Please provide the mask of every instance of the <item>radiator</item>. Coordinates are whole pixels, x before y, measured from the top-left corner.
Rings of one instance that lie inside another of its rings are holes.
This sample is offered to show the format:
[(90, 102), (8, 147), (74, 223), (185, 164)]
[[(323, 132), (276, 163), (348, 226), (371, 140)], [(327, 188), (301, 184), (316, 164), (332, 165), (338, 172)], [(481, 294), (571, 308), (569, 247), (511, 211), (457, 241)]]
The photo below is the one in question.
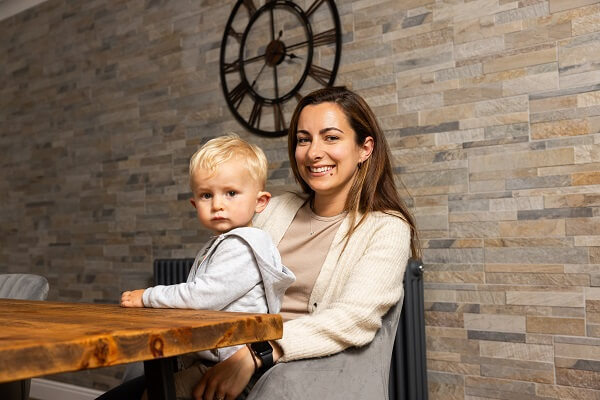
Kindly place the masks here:
[(170, 285), (185, 282), (194, 261), (191, 257), (184, 259), (156, 259), (154, 262), (154, 281), (155, 285)]
[(428, 400), (425, 334), (423, 276), (422, 262), (411, 259), (407, 266), (404, 282), (404, 301), (395, 341), (390, 370), (389, 395), (390, 400)]
[[(391, 360), (389, 387), (389, 400), (428, 400), (425, 343), (425, 334), (423, 284), (423, 272), (422, 263), (417, 260), (410, 260), (406, 270), (404, 282), (404, 301)], [(158, 259), (154, 261), (154, 280), (156, 285), (167, 285), (185, 282), (195, 260), (191, 259)]]

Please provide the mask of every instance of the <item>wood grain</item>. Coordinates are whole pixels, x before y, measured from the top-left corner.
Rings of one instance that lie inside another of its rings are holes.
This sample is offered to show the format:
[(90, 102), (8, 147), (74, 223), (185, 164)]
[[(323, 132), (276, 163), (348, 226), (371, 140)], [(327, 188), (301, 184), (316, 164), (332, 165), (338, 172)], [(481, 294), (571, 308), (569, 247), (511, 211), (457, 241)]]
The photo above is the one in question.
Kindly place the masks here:
[(239, 313), (199, 310), (135, 308), (122, 308), (117, 305), (29, 301), (0, 299), (0, 382), (64, 372), (88, 369), (171, 356), (197, 351), (259, 341), (278, 339), (282, 334), (282, 321), (279, 315)]

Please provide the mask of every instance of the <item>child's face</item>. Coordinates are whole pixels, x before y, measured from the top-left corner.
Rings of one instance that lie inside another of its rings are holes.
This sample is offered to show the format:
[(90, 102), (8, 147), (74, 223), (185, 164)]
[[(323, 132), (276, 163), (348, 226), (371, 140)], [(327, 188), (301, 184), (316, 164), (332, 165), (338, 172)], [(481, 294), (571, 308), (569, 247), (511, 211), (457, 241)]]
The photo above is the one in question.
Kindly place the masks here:
[(194, 190), (194, 196), (191, 200), (192, 205), (196, 208), (197, 216), (202, 225), (218, 234), (223, 233), (235, 228), (249, 226), (255, 212), (261, 212), (266, 206), (270, 198), (270, 194), (261, 190), (260, 186), (250, 174), (241, 160), (233, 159), (219, 165), (214, 173), (198, 168), (191, 177)]

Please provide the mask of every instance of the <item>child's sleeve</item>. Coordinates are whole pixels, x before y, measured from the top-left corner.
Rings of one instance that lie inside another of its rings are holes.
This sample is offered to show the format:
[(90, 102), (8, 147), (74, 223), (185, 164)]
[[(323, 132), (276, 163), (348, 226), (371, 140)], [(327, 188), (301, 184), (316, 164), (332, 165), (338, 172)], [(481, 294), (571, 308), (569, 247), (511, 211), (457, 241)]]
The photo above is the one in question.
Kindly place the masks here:
[(229, 236), (218, 244), (204, 272), (197, 275), (193, 281), (174, 285), (152, 287), (145, 290), (143, 296), (143, 302), (146, 307), (161, 308), (176, 308), (209, 309), (220, 310), (236, 300), (242, 297), (261, 282), (261, 276), (252, 250), (244, 240), (236, 236)]

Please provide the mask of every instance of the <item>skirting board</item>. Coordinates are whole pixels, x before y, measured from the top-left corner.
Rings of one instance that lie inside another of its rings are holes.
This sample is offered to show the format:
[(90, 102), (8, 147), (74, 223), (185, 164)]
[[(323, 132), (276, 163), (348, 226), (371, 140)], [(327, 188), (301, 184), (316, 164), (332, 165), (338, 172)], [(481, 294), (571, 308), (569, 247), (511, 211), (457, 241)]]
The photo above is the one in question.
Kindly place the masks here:
[(31, 381), (30, 397), (40, 400), (93, 400), (105, 392), (78, 386), (64, 383), (45, 379), (35, 378)]

